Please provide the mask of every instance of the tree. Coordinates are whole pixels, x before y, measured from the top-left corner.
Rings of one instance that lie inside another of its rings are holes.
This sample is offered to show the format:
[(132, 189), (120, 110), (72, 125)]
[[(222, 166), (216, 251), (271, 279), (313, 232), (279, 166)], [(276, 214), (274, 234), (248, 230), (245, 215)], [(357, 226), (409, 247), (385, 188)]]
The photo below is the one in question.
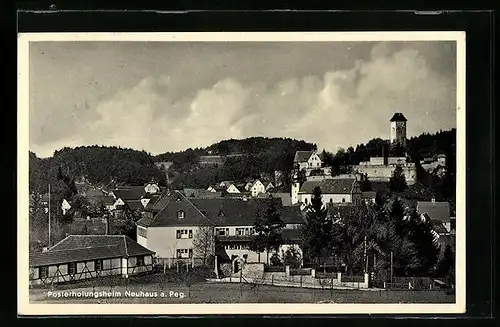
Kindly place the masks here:
[(330, 256), (333, 244), (332, 239), (332, 231), (333, 223), (332, 219), (329, 219), (328, 213), (322, 202), (321, 191), (319, 187), (316, 187), (313, 191), (313, 195), (311, 199), (311, 204), (307, 211), (307, 220), (303, 230), (303, 246), (306, 255), (309, 259), (314, 258), (318, 258), (322, 256)]
[(287, 265), (288, 265), (292, 268), (299, 268), (302, 264), (302, 258), (301, 254), (298, 249), (294, 246), (292, 246), (285, 251), (283, 260), (286, 266)]
[(277, 253), (281, 244), (282, 245), (284, 241), (281, 234), (281, 229), (285, 226), (277, 209), (276, 201), (272, 198), (264, 200), (264, 204), (257, 213), (257, 217), (254, 223), (254, 227), (255, 235), (253, 235), (250, 245), (251, 250), (259, 253), (259, 262), (260, 260), (260, 254), (263, 250), (267, 252), (267, 263), (269, 263), (269, 253), (272, 252)]
[(29, 218), (29, 235), (30, 251), (40, 251), (44, 246), (48, 245), (48, 215), (45, 211), (45, 209), (41, 202), (41, 194), (32, 194), (30, 203)]
[(193, 249), (195, 256), (201, 257), (203, 260), (203, 265), (207, 266), (207, 259), (211, 258), (215, 253), (215, 241), (216, 243), (215, 235), (213, 227), (209, 226), (204, 226), (199, 228), (197, 232), (194, 236), (193, 243)]
[(390, 179), (390, 189), (395, 192), (399, 193), (404, 191), (407, 187), (407, 185), (404, 173), (402, 167), (398, 165), (395, 169), (391, 178)]

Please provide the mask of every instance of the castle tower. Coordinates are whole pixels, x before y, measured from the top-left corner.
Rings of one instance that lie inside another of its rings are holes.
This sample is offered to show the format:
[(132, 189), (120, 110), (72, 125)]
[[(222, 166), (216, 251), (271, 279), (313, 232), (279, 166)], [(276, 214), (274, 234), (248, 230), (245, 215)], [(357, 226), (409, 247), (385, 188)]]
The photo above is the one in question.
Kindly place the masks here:
[(406, 147), (406, 124), (407, 120), (402, 113), (395, 113), (390, 121), (390, 139), (391, 145), (398, 144), (403, 147)]

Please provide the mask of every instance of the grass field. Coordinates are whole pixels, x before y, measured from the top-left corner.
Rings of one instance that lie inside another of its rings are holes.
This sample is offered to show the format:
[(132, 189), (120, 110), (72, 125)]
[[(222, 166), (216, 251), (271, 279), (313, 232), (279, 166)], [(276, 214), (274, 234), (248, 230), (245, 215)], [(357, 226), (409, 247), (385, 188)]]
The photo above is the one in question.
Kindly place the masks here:
[[(111, 287), (102, 286), (96, 287), (76, 287), (63, 290), (37, 289), (30, 290), (30, 303), (112, 303), (116, 304), (137, 303), (261, 303), (316, 303), (324, 301), (338, 303), (455, 303), (455, 295), (447, 295), (443, 290), (413, 291), (395, 291), (343, 290), (328, 290), (281, 287), (265, 285), (254, 286), (247, 284), (223, 284), (198, 282), (188, 286), (177, 283), (158, 283), (123, 285)], [(93, 293), (98, 291), (115, 292), (114, 296), (98, 298), (91, 297)], [(70, 297), (54, 297), (53, 292), (72, 292), (82, 292), (82, 294), (70, 294)], [(127, 292), (143, 292), (142, 296), (137, 297)], [(52, 292), (50, 298), (48, 292)]]

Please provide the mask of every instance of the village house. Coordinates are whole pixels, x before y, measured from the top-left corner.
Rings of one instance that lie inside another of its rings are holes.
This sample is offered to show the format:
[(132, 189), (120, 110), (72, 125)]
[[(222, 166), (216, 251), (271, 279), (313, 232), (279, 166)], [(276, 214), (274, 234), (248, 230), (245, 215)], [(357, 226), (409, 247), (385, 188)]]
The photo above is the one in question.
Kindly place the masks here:
[(71, 206), (69, 202), (65, 199), (64, 198), (61, 204), (61, 208), (63, 215), (67, 215), (66, 214), (71, 208)]
[(453, 244), (454, 227), (455, 223), (450, 216), (450, 207), (448, 202), (437, 202), (433, 199), (430, 201), (418, 201), (416, 207), (423, 220), (431, 222), (433, 227), (434, 241), (439, 248), (441, 255), (444, 251), (446, 246)]
[[(137, 224), (137, 239), (140, 244), (158, 254), (159, 258), (192, 260), (201, 256), (198, 250), (194, 248), (193, 242), (203, 230), (209, 229), (213, 232), (228, 257), (238, 256), (249, 262), (265, 262), (267, 254), (250, 251), (248, 247), (253, 230), (253, 226), (258, 213), (268, 199), (231, 199), (225, 198), (213, 199), (187, 198), (180, 192), (176, 191), (161, 200), (163, 207), (149, 217), (140, 219)], [(286, 224), (285, 233), (289, 242), (280, 249), (285, 251), (290, 245), (295, 245), (293, 235), (289, 230), (294, 230), (304, 222), (299, 207), (282, 207), (280, 199), (274, 199), (282, 220)]]
[(250, 189), (251, 195), (253, 197), (255, 197), (262, 193), (266, 193), (266, 188), (262, 182), (258, 179), (256, 179), (253, 183)]
[(428, 157), (421, 160), (420, 159), (420, 164), (423, 169), (427, 172), (429, 173), (433, 173), (441, 177), (446, 173), (446, 155), (442, 154), (440, 154), (434, 157)]
[(115, 198), (115, 202), (113, 206), (115, 210), (119, 212), (127, 206), (134, 210), (138, 209), (145, 208), (151, 199), (155, 195), (159, 195), (165, 191), (155, 183), (151, 182), (143, 186), (122, 186), (115, 189), (111, 192), (112, 196)]
[(35, 285), (68, 282), (112, 275), (127, 277), (152, 271), (153, 267), (153, 258), (154, 252), (140, 245), (128, 237), (121, 235), (70, 235), (44, 252), (30, 254), (29, 258), (30, 278), (30, 285)]
[(295, 169), (300, 171), (304, 171), (306, 177), (312, 174), (321, 175), (331, 175), (331, 167), (323, 167), (323, 162), (320, 154), (316, 151), (296, 151), (294, 158), (294, 165)]
[(319, 187), (321, 191), (322, 203), (349, 203), (360, 204), (363, 202), (361, 189), (358, 180), (355, 178), (347, 178), (343, 177), (339, 178), (335, 178), (324, 179), (317, 181), (305, 181), (302, 185), (297, 181), (293, 181), (291, 193), (292, 205), (299, 203), (306, 205), (310, 204), (315, 187)]

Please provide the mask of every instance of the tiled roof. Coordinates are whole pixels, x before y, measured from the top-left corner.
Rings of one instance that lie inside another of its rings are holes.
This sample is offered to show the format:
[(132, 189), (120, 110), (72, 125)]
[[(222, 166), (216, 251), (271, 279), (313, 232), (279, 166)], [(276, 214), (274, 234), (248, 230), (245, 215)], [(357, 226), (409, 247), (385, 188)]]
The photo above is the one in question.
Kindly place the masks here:
[(444, 222), (450, 222), (450, 208), (448, 202), (443, 202), (421, 201), (417, 201), (417, 209), (418, 213), (422, 214), (427, 213), (429, 217), (433, 220), (438, 220)]
[(144, 207), (140, 200), (127, 200), (129, 201), (125, 201), (125, 203), (130, 209), (134, 211), (137, 210), (143, 210), (144, 208)]
[(203, 197), (203, 198), (207, 197), (211, 198), (216, 197), (221, 197), (223, 193), (224, 192), (218, 191), (220, 192), (213, 192), (203, 189), (191, 189), (187, 188), (183, 190), (183, 194), (187, 197), (190, 198), (194, 198)]
[(294, 158), (294, 163), (300, 162), (304, 162), (308, 160), (312, 154), (314, 152), (312, 151), (296, 151)]
[(361, 195), (363, 199), (374, 199), (376, 197), (377, 193), (378, 192), (372, 191), (364, 191), (366, 192), (361, 192)]
[[(223, 226), (252, 226), (254, 223), (259, 211), (263, 208), (268, 199), (258, 199), (254, 198), (245, 200), (236, 198), (188, 198), (177, 191), (170, 195), (164, 203), (163, 208), (156, 214), (152, 220), (148, 219), (142, 219), (137, 223), (145, 227), (186, 226), (204, 226), (208, 225)], [(280, 198), (275, 198), (270, 201), (275, 201), (278, 210), (284, 223), (291, 224), (298, 224), (304, 222), (302, 214), (298, 206), (290, 207), (282, 207)], [(180, 219), (176, 215), (180, 210), (184, 211), (184, 218)]]
[[(163, 206), (154, 217), (149, 226), (142, 226), (147, 227), (183, 226), (208, 226), (213, 225), (213, 222), (206, 217), (192, 202), (179, 191), (175, 191), (166, 197), (160, 200), (155, 207), (159, 206), (160, 202)], [(178, 218), (178, 214), (181, 210), (184, 214), (184, 218)], [(202, 199), (195, 199), (198, 201), (202, 201)]]
[(90, 198), (91, 197), (99, 197), (104, 195), (104, 192), (103, 194), (102, 190), (94, 188), (90, 188), (86, 190), (85, 195)]
[(273, 197), (281, 199), (283, 207), (284, 206), (290, 206), (292, 205), (291, 198), (291, 194), (289, 193), (271, 193)]
[(147, 249), (142, 246), (128, 237), (123, 235), (70, 235), (52, 247), (46, 252), (31, 254), (29, 260), (31, 266), (39, 266), (100, 259), (133, 256), (150, 254), (155, 253)]
[(393, 121), (401, 121), (406, 122), (407, 120), (402, 113), (395, 113), (391, 119), (390, 118), (391, 123)]
[(439, 234), (444, 234), (448, 233), (448, 232), (444, 225), (442, 221), (434, 220), (432, 220), (433, 230)]
[(150, 200), (146, 206), (145, 209), (147, 211), (151, 211), (154, 206), (161, 198), (163, 196), (158, 194), (153, 194), (152, 196), (151, 194)]
[(118, 198), (120, 198), (124, 201), (129, 200), (137, 200), (141, 198), (146, 193), (143, 186), (131, 186), (125, 188), (125, 187), (118, 189), (113, 190), (114, 195)]
[(318, 187), (321, 189), (321, 194), (342, 194), (361, 193), (356, 179), (352, 178), (353, 179), (325, 179), (318, 181), (307, 181), (303, 183), (300, 189), (299, 193), (304, 194), (312, 194), (315, 188)]

